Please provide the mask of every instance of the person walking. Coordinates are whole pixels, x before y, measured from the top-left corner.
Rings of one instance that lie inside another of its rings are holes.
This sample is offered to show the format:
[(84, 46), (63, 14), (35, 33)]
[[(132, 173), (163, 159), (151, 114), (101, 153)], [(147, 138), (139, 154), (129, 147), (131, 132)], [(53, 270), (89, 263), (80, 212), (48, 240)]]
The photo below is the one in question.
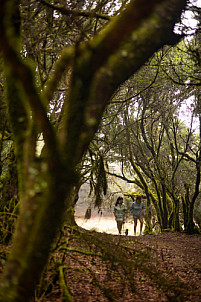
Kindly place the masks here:
[(135, 201), (131, 204), (130, 211), (133, 215), (134, 223), (134, 236), (136, 236), (136, 233), (138, 218), (140, 222), (140, 235), (143, 235), (142, 231), (143, 225), (143, 220), (145, 212), (146, 207), (144, 203), (141, 199), (141, 196), (137, 196)]
[(121, 234), (122, 227), (125, 221), (125, 214), (127, 209), (125, 204), (123, 202), (123, 197), (118, 197), (114, 206), (114, 212), (113, 210), (115, 218), (115, 219), (117, 223), (117, 227), (119, 234), (120, 236)]

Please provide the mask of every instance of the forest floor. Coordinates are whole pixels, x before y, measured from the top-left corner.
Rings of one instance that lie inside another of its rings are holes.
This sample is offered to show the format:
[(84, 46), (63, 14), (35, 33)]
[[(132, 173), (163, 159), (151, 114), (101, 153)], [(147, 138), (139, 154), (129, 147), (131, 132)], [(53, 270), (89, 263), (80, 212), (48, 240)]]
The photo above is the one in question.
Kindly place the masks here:
[(55, 301), (69, 301), (61, 298), (61, 294), (66, 297), (70, 294), (73, 302), (99, 302), (108, 301), (129, 302), (158, 301), (162, 302), (169, 301), (201, 301), (201, 236), (167, 232), (162, 234), (155, 235), (133, 236), (120, 236), (94, 232), (87, 232), (83, 232), (74, 234), (67, 239), (67, 248), (65, 243), (59, 247), (56, 253), (57, 260), (60, 259), (60, 273), (62, 266), (66, 278), (62, 288), (61, 273), (60, 276), (60, 286), (56, 285), (50, 295), (40, 301), (50, 302)]
[(169, 232), (155, 235), (133, 236), (120, 236), (81, 230), (79, 228), (74, 230), (66, 229), (65, 234), (59, 242), (54, 252), (50, 258), (48, 269), (44, 272), (44, 276), (37, 291), (34, 301), (51, 302), (57, 302), (70, 301), (70, 295), (73, 302), (102, 302), (107, 301), (130, 302), (140, 302), (157, 301), (162, 302), (169, 301), (194, 302), (201, 301), (201, 235), (188, 235), (180, 233), (173, 233)]

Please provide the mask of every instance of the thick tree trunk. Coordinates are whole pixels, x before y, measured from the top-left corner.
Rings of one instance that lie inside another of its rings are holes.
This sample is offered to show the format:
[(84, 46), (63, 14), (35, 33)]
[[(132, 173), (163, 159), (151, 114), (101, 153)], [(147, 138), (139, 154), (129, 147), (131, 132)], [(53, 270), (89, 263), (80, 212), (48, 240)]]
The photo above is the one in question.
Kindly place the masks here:
[(152, 226), (152, 218), (151, 203), (150, 198), (148, 194), (146, 194), (147, 198), (147, 206), (145, 219), (146, 225), (145, 223), (145, 228), (144, 232), (147, 233), (151, 233), (153, 229)]
[[(13, 301), (17, 302), (28, 301), (33, 293), (36, 284), (42, 271), (44, 263), (47, 261), (50, 248), (55, 238), (58, 228), (62, 225), (64, 210), (70, 201), (65, 199), (71, 190), (72, 184), (66, 175), (68, 175), (68, 171), (60, 169), (50, 178), (47, 174), (46, 179), (49, 178), (49, 183), (47, 183), (47, 190), (44, 192), (36, 192), (36, 178), (33, 185), (32, 180), (27, 180), (26, 186), (29, 191), (24, 196), (21, 202), (21, 211), (14, 239), (12, 248), (14, 252), (10, 256), (1, 286), (0, 301)], [(44, 186), (44, 180), (39, 179), (39, 184), (42, 180)]]
[[(194, 193), (191, 201), (189, 204), (188, 211), (188, 215), (187, 224), (185, 230), (187, 233), (192, 234), (196, 232), (195, 227), (195, 225), (193, 219), (194, 208), (195, 202), (199, 194), (200, 190), (199, 191), (201, 177), (200, 176), (201, 156), (201, 155), (200, 151), (199, 151), (196, 163), (196, 168), (197, 172), (196, 177), (196, 183)], [(201, 127), (201, 116), (200, 118), (200, 129)], [(200, 131), (201, 133), (201, 128)]]
[(178, 199), (174, 199), (173, 210), (173, 227), (174, 231), (179, 232), (181, 231), (181, 228), (179, 214), (179, 201)]
[(192, 234), (196, 232), (195, 229), (195, 224), (193, 219), (194, 215), (193, 216), (194, 208), (194, 207), (192, 203), (191, 202), (189, 207), (188, 214), (188, 218), (187, 225), (185, 230), (188, 234)]
[(187, 228), (188, 222), (188, 216), (190, 201), (190, 195), (189, 197), (190, 190), (189, 192), (190, 188), (188, 184), (185, 184), (184, 186), (185, 188), (185, 192), (186, 190), (185, 196), (182, 200), (183, 213), (184, 221), (184, 230), (188, 229)]
[(162, 197), (163, 211), (162, 216), (163, 230), (168, 228), (168, 217), (167, 202), (166, 189), (164, 184), (162, 184)]

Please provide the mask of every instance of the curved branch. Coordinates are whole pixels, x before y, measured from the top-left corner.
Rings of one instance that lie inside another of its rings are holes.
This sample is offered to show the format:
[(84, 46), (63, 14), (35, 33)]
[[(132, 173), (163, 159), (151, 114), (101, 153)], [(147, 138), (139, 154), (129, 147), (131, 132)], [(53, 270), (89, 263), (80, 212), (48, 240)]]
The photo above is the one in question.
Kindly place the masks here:
[(97, 13), (96, 12), (95, 10), (90, 11), (86, 11), (73, 9), (69, 9), (63, 5), (54, 5), (44, 0), (40, 0), (41, 3), (51, 8), (52, 9), (57, 11), (63, 14), (64, 15), (75, 17), (81, 16), (82, 17), (93, 18), (107, 20), (107, 21), (111, 19), (111, 17), (109, 16)]
[[(7, 65), (16, 78), (21, 82), (25, 94), (37, 121), (38, 122), (43, 133), (45, 142), (49, 145), (49, 150), (51, 153), (52, 158), (55, 158), (55, 154), (58, 153), (56, 141), (56, 137), (52, 126), (48, 118), (46, 110), (44, 104), (43, 100), (40, 96), (38, 91), (34, 83), (34, 77), (31, 69), (28, 65), (23, 62), (18, 53), (14, 48), (14, 46), (10, 43), (9, 39), (6, 35), (7, 31), (4, 24), (4, 20), (2, 16), (0, 16), (0, 25), (1, 29), (0, 34), (0, 48), (2, 52), (5, 59)], [(4, 11), (2, 8), (1, 10), (2, 14)]]
[[(94, 115), (96, 118), (97, 124), (87, 126), (87, 128), (96, 128), (105, 107), (117, 88), (132, 75), (149, 59), (152, 54), (160, 49), (164, 45), (171, 43), (173, 44), (178, 42), (181, 37), (174, 34), (173, 32), (173, 28), (178, 17), (187, 2), (184, 0), (173, 1), (166, 0), (159, 3), (154, 14), (150, 14), (148, 19), (143, 18), (139, 21), (140, 12), (136, 6), (136, 13), (138, 13), (138, 21), (140, 22), (133, 25), (133, 30), (128, 34), (126, 43), (122, 46), (123, 40), (119, 41), (121, 44), (121, 48), (118, 50), (119, 43), (115, 43), (116, 50), (115, 52), (96, 73), (93, 83), (93, 93), (91, 99), (91, 105), (88, 110), (87, 115), (87, 120), (94, 119)], [(110, 38), (112, 44), (115, 38), (109, 35), (113, 32), (108, 30), (107, 35), (108, 37), (102, 40), (106, 43)], [(139, 1), (134, 1), (132, 8)], [(96, 58), (99, 63), (100, 61), (94, 54), (93, 59)], [(121, 26), (125, 29), (123, 20)], [(138, 24), (142, 25), (138, 28)], [(106, 49), (105, 45), (102, 49)], [(152, 1), (149, 2), (153, 5)]]
[(46, 102), (46, 105), (48, 105), (50, 101), (53, 97), (55, 91), (58, 86), (63, 74), (69, 65), (71, 65), (72, 61), (74, 57), (74, 53), (75, 49), (72, 47), (66, 47), (61, 53), (60, 57), (56, 62), (48, 79), (46, 83), (45, 88), (43, 92), (44, 98)]

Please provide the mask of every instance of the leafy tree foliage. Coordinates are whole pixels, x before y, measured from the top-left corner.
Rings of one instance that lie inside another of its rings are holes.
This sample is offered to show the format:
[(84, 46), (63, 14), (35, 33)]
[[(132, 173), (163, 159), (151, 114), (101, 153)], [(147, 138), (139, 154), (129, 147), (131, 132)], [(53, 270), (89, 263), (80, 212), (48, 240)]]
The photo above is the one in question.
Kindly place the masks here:
[[(192, 126), (188, 129), (179, 118), (179, 109), (184, 101), (193, 96), (195, 92), (193, 88), (187, 90), (183, 86), (179, 86), (170, 82), (163, 72), (163, 66), (160, 65), (165, 54), (161, 51), (161, 55), (156, 57), (146, 66), (131, 80), (129, 80), (119, 93), (118, 97), (126, 100), (119, 105), (117, 99), (110, 107), (102, 127), (101, 134), (104, 138), (106, 152), (110, 162), (121, 162), (121, 174), (117, 176), (135, 185), (135, 192), (137, 186), (146, 197), (148, 205), (148, 230), (151, 231), (150, 220), (151, 215), (149, 211), (152, 203), (161, 229), (165, 229), (171, 227), (178, 231), (181, 229), (180, 222), (181, 203), (183, 206), (183, 214), (182, 221), (187, 232), (193, 232), (194, 228), (192, 208), (199, 193), (199, 144), (197, 144), (197, 137), (194, 133)], [(188, 197), (189, 201), (186, 199), (188, 186)], [(102, 140), (101, 138), (101, 146), (103, 146)]]

